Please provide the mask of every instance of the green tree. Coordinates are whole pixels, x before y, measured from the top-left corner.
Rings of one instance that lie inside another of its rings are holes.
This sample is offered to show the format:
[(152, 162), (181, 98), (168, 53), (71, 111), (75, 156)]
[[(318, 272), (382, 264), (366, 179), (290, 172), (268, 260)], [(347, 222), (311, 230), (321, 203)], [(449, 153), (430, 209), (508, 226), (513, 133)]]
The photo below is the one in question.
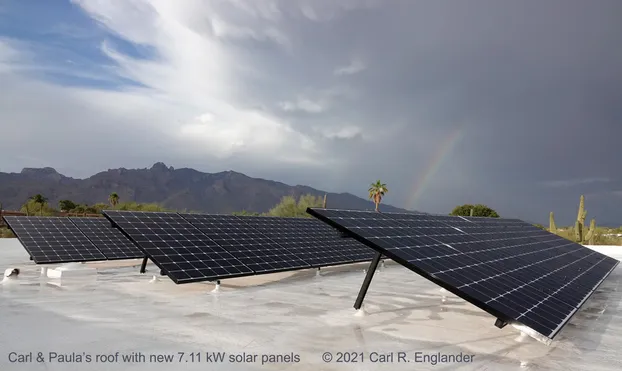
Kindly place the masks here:
[(382, 183), (381, 180), (377, 180), (377, 182), (371, 184), (370, 188), (368, 189), (369, 195), (369, 199), (373, 200), (375, 207), (375, 211), (379, 212), (379, 206), (381, 202), (382, 198), (388, 191), (386, 184)]
[(323, 203), (322, 197), (307, 194), (302, 196), (298, 200), (293, 196), (284, 196), (278, 204), (268, 211), (267, 215), (281, 217), (311, 217), (306, 211), (308, 207), (321, 207)]
[(262, 214), (258, 212), (246, 211), (248, 210), (243, 210), (241, 211), (237, 211), (232, 213), (232, 215), (243, 216), (259, 216)]
[(91, 207), (94, 211), (94, 213), (101, 213), (102, 210), (105, 210), (110, 208), (110, 205), (109, 205), (105, 203), (97, 203), (91, 206)]
[(43, 209), (46, 204), (48, 200), (48, 199), (41, 194), (36, 194), (30, 198), (35, 204), (39, 205), (39, 209), (41, 217), (43, 214)]
[(29, 198), (26, 203), (21, 206), (20, 211), (30, 216), (32, 215), (36, 215), (51, 216), (56, 215), (57, 211), (53, 208), (46, 202), (43, 203), (43, 208), (40, 203), (36, 202), (33, 198)]
[(67, 212), (73, 209), (78, 205), (73, 202), (73, 201), (66, 199), (64, 200), (60, 200), (58, 204), (60, 212)]
[(171, 211), (156, 203), (148, 203), (126, 202), (122, 202), (124, 203), (119, 203), (116, 207), (117, 210), (138, 211), (145, 211), (162, 212)]
[(116, 192), (112, 192), (109, 196), (108, 200), (110, 204), (113, 208), (117, 206), (115, 205), (118, 205), (119, 201), (119, 196)]
[(494, 210), (487, 206), (482, 204), (478, 204), (474, 205), (470, 204), (463, 204), (465, 205), (456, 206), (449, 215), (462, 216), (471, 216), (471, 209), (473, 209), (473, 216), (480, 217), (491, 217), (498, 218), (499, 214)]
[(542, 225), (537, 223), (533, 225), (536, 227), (544, 230), (548, 230)]
[(86, 213), (86, 210), (88, 206), (84, 204), (79, 204), (81, 205), (75, 205), (77, 206), (70, 210), (71, 213), (81, 214)]

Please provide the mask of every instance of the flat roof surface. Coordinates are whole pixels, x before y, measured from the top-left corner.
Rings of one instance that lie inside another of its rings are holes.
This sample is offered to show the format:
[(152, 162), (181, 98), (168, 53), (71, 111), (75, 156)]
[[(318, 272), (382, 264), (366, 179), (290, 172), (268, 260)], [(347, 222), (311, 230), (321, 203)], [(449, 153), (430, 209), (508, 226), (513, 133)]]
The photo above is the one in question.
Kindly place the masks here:
[[(40, 267), (28, 260), (28, 255), (16, 239), (0, 239), (0, 271), (13, 266), (22, 269), (19, 278), (0, 285), (0, 370), (333, 370), (618, 370), (622, 362), (622, 269), (619, 265), (549, 346), (528, 337), (521, 337), (519, 331), (511, 326), (499, 329), (494, 326), (495, 318), (399, 265), (388, 263), (376, 273), (366, 297), (364, 316), (358, 316), (352, 307), (364, 277), (365, 264), (323, 269), (319, 278), (314, 270), (223, 280), (220, 292), (212, 293), (212, 283), (176, 285), (165, 276), (151, 283), (152, 275), (160, 273), (154, 265), (148, 265), (148, 274), (138, 274), (139, 260), (81, 264), (97, 269), (91, 278), (78, 277), (58, 279), (40, 277)], [(622, 258), (622, 247), (602, 248), (595, 248), (618, 259)], [(121, 357), (140, 352), (146, 357), (131, 363)], [(39, 353), (45, 357), (45, 363), (36, 362)], [(32, 359), (17, 356), (32, 353)], [(455, 357), (468, 354), (459, 363)], [(224, 356), (223, 360), (213, 357), (218, 353)]]

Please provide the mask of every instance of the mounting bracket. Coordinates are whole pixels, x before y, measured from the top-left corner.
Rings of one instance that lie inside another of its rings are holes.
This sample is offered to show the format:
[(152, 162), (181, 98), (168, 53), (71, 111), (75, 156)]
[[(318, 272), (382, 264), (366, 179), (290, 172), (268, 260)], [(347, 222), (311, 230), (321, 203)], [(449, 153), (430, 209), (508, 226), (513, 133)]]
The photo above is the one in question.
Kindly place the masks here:
[(144, 274), (146, 271), (146, 267), (148, 259), (148, 257), (146, 256), (144, 256), (141, 266), (140, 271), (141, 274)]
[(498, 318), (497, 318), (495, 322), (495, 326), (499, 328), (500, 329), (504, 328), (508, 323), (505, 321)]

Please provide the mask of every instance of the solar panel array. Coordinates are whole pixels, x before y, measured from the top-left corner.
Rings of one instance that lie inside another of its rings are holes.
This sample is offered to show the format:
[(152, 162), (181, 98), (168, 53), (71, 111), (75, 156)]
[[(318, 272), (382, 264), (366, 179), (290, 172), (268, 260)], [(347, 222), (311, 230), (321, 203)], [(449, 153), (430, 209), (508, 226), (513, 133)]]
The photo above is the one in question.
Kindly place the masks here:
[(39, 264), (52, 263), (81, 262), (89, 261), (106, 260), (106, 256), (66, 217), (40, 217), (18, 216), (5, 216), (4, 220), (30, 255), (35, 263)]
[(188, 214), (120, 211), (105, 211), (104, 215), (128, 237), (157, 265), (176, 283), (185, 283), (291, 270), (365, 261), (373, 258), (373, 251), (362, 244), (342, 237), (337, 231), (316, 220), (307, 218), (279, 218), (223, 215)]
[(328, 227), (317, 220), (308, 218), (249, 217), (241, 217), (245, 222), (285, 248), (313, 267), (318, 267), (367, 261), (373, 259), (373, 251), (366, 246), (350, 238), (344, 238), (332, 228)]
[(143, 252), (176, 283), (185, 283), (223, 278), (229, 278), (251, 274), (254, 272), (220, 245), (210, 239), (179, 215), (175, 213), (157, 212), (107, 211), (103, 213), (127, 236), (134, 241)]
[(618, 264), (617, 260), (572, 242), (516, 219), (478, 218), (415, 214), (383, 213), (344, 210), (308, 209), (309, 213), (352, 236), (377, 251), (429, 279), (504, 321), (521, 323), (543, 335), (552, 339)]
[(104, 218), (71, 217), (69, 218), (84, 235), (104, 254), (107, 260), (130, 259), (141, 258), (145, 255), (135, 245), (116, 228), (111, 227), (110, 222)]
[(117, 229), (111, 227), (110, 222), (103, 218), (74, 217), (70, 218), (63, 217), (5, 216), (4, 219), (33, 259), (36, 264), (60, 263), (142, 258), (144, 254), (128, 239)]
[(291, 270), (311, 267), (305, 261), (253, 228), (240, 218), (236, 216), (219, 215), (179, 214), (208, 237), (224, 248), (255, 273)]

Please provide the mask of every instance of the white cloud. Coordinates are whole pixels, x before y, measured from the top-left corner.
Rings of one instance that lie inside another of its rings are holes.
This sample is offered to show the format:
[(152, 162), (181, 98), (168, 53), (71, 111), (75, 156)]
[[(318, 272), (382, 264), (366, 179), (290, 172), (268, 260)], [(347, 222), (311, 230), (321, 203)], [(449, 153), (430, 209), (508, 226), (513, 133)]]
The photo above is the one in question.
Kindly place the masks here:
[[(262, 156), (289, 160), (295, 158), (305, 162), (304, 155), (312, 150), (313, 146), (309, 139), (294, 131), (287, 123), (246, 108), (237, 103), (235, 90), (238, 68), (245, 69), (240, 64), (246, 62), (231, 58), (226, 45), (218, 40), (223, 37), (261, 39), (269, 39), (280, 44), (287, 44), (287, 39), (276, 29), (268, 28), (258, 32), (249, 27), (239, 27), (222, 19), (216, 14), (210, 18), (215, 37), (193, 30), (189, 17), (193, 14), (213, 9), (198, 2), (174, 2), (157, 1), (148, 6), (134, 6), (133, 2), (118, 2), (113, 5), (99, 1), (81, 0), (80, 4), (91, 15), (117, 34), (132, 42), (145, 44), (153, 48), (157, 55), (154, 60), (136, 59), (122, 53), (109, 42), (102, 43), (102, 51), (117, 63), (116, 72), (120, 75), (144, 85), (149, 93), (176, 106), (180, 116), (178, 120), (187, 122), (178, 126), (171, 124), (169, 132), (182, 143), (187, 143), (207, 153), (221, 157), (252, 150), (260, 152)], [(284, 151), (295, 151), (297, 156), (280, 156)], [(183, 116), (201, 118), (187, 120)], [(310, 108), (308, 104), (302, 102), (303, 107)], [(294, 144), (299, 144), (301, 148), (294, 148)], [(199, 113), (209, 111), (209, 115)]]
[[(304, 157), (304, 153), (314, 153), (316, 148), (312, 140), (306, 136), (293, 130), (287, 125), (274, 118), (267, 116), (260, 112), (248, 111), (243, 114), (236, 115), (236, 122), (208, 113), (203, 114), (181, 126), (179, 137), (190, 145), (210, 148), (211, 153), (220, 158), (225, 158), (241, 152), (258, 158), (271, 157), (280, 152), (287, 155), (282, 159), (286, 162), (296, 162), (313, 163), (313, 157)], [(225, 115), (225, 117), (235, 117), (232, 115)]]
[(352, 59), (349, 65), (340, 67), (339, 67), (333, 71), (334, 75), (340, 76), (347, 75), (352, 75), (360, 72), (366, 69), (366, 66), (362, 60), (355, 58), (356, 59)]
[(211, 21), (211, 26), (215, 36), (222, 38), (243, 39), (252, 39), (258, 41), (271, 41), (286, 48), (291, 48), (291, 43), (287, 36), (279, 30), (273, 27), (268, 27), (264, 29), (258, 30), (248, 27), (237, 26), (218, 18), (213, 18)]
[(324, 22), (333, 20), (342, 15), (348, 11), (356, 9), (369, 9), (374, 8), (383, 3), (379, 0), (351, 0), (329, 1), (301, 0), (296, 2), (302, 15), (309, 20), (316, 22)]
[[(176, 153), (186, 156), (210, 156), (221, 159), (247, 157), (250, 163), (259, 161), (268, 167), (280, 163), (318, 164), (318, 144), (310, 137), (300, 132), (286, 120), (252, 108), (240, 99), (239, 87), (245, 73), (259, 73), (252, 59), (239, 58), (234, 47), (224, 39), (248, 39), (273, 42), (280, 46), (288, 46), (289, 40), (273, 21), (278, 15), (273, 6), (252, 7), (255, 16), (269, 22), (256, 25), (243, 26), (231, 21), (211, 3), (199, 1), (180, 2), (158, 1), (148, 2), (129, 0), (112, 3), (98, 0), (73, 0), (102, 27), (132, 44), (149, 48), (149, 58), (139, 58), (125, 52), (127, 45), (120, 45), (108, 39), (102, 39), (100, 50), (110, 60), (103, 63), (102, 81), (122, 78), (135, 82), (139, 86), (127, 86), (119, 90), (101, 90), (97, 88), (74, 88), (41, 81), (32, 71), (63, 73), (78, 77), (97, 77), (63, 60), (56, 65), (31, 64), (32, 45), (14, 40), (0, 40), (0, 72), (11, 73), (11, 84), (2, 84), (6, 87), (20, 87), (13, 92), (20, 97), (0, 101), (3, 122), (20, 122), (8, 131), (14, 138), (27, 138), (37, 132), (37, 126), (44, 122), (62, 123), (56, 143), (64, 148), (63, 135), (85, 135), (80, 144), (95, 151), (107, 145), (85, 133), (124, 133), (115, 143), (137, 143), (114, 155), (136, 156), (149, 148), (148, 140), (141, 144), (141, 137), (152, 137), (151, 142), (165, 141), (167, 146), (150, 154), (153, 161), (160, 160), (157, 156)], [(321, 102), (301, 98), (290, 105), (284, 104), (284, 109), (293, 108), (310, 112), (321, 112), (324, 108)], [(66, 159), (59, 153), (46, 157), (50, 161), (70, 163), (78, 158)], [(199, 22), (208, 20), (214, 29), (196, 27)], [(111, 167), (121, 165), (117, 162), (106, 165)], [(27, 74), (13, 74), (19, 70)], [(0, 144), (11, 145), (0, 139)]]

